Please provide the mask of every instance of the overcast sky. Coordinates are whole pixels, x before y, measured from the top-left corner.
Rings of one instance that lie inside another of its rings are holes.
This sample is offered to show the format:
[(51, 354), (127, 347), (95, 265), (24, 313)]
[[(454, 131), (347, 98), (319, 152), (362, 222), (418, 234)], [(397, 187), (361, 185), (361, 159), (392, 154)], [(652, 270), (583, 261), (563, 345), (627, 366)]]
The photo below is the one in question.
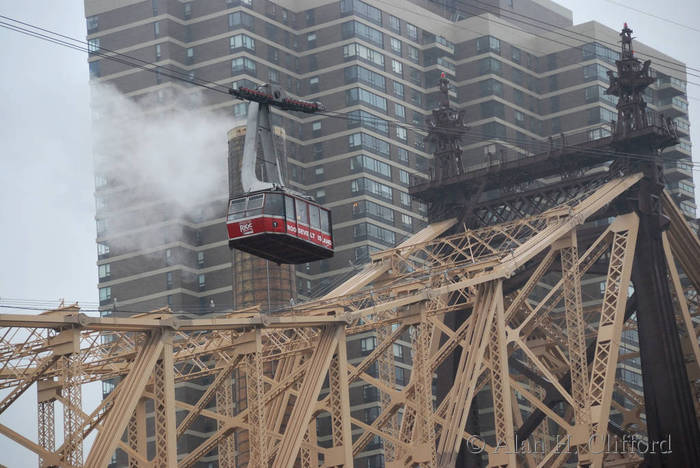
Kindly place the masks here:
[[(97, 302), (97, 284), (92, 162), (90, 139), (88, 74), (85, 54), (0, 28), (0, 42), (3, 46), (3, 72), (0, 76), (0, 218), (3, 227), (0, 245), (0, 305), (8, 298), (78, 301), (93, 304)], [(693, 0), (662, 2), (647, 0), (561, 0), (559, 3), (574, 11), (574, 23), (597, 20), (618, 30), (626, 20), (641, 41), (700, 70), (700, 32), (620, 7), (624, 4), (697, 29), (697, 20), (700, 16), (700, 2)], [(79, 0), (0, 0), (0, 14), (18, 19), (74, 37), (85, 38), (83, 3)], [(23, 404), (6, 412), (0, 419), (3, 423), (21, 421), (24, 435), (36, 439), (35, 392), (29, 390), (22, 400)], [(11, 467), (32, 465), (33, 456), (0, 435), (0, 463)], [(699, 127), (700, 87), (688, 84), (694, 141), (700, 141)], [(700, 76), (689, 76), (689, 80), (700, 84)]]

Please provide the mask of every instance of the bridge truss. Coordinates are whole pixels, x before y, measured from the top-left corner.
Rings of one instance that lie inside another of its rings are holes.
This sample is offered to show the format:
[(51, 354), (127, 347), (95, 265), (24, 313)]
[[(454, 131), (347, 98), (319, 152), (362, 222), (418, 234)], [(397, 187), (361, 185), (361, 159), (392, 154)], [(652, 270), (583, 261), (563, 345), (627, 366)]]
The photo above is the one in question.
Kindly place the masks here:
[[(22, 435), (8, 423), (0, 425), (0, 433), (40, 456), (41, 466), (107, 466), (117, 449), (125, 453), (130, 467), (191, 467), (208, 454), (218, 453), (220, 466), (281, 467), (350, 467), (356, 454), (380, 440), (388, 466), (454, 467), (461, 448), (480, 455), (486, 467), (552, 467), (576, 460), (583, 466), (638, 466), (643, 459), (631, 445), (668, 448), (646, 439), (644, 396), (621, 377), (620, 368), (640, 355), (622, 337), (635, 327), (636, 294), (629, 296), (640, 219), (633, 209), (611, 217), (610, 207), (619, 205), (638, 189), (643, 176), (640, 172), (572, 192), (569, 198), (542, 213), (472, 230), (455, 229), (455, 218), (432, 224), (396, 248), (377, 253), (365, 269), (325, 297), (299, 305), (276, 315), (262, 315), (254, 308), (212, 318), (182, 319), (162, 309), (142, 316), (93, 318), (80, 313), (76, 305), (33, 315), (0, 314), (0, 389), (4, 389), (0, 415), (30, 388), (36, 387), (39, 425), (37, 443)], [(697, 410), (699, 367), (697, 290), (700, 283), (700, 243), (670, 198), (664, 195), (664, 209), (672, 222), (662, 236), (678, 328)], [(198, 447), (178, 456), (178, 441), (200, 417), (215, 422), (216, 428)], [(96, 408), (87, 411), (80, 404), (81, 385), (116, 378), (121, 380)], [(376, 391), (382, 411), (371, 421), (350, 410), (351, 391)], [(398, 341), (411, 342), (409, 381), (396, 382), (394, 346)], [(183, 401), (176, 391), (177, 384), (205, 377), (211, 382), (197, 402)], [(376, 334), (376, 346), (361, 357), (348, 359), (347, 337)], [(484, 396), (493, 410), (479, 415), (481, 433), (467, 433), (473, 401)], [(456, 366), (452, 382), (434, 383), (440, 367), (450, 358)], [(57, 446), (55, 406), (63, 406), (64, 441)], [(95, 439), (83, 457), (83, 440), (93, 433)]]

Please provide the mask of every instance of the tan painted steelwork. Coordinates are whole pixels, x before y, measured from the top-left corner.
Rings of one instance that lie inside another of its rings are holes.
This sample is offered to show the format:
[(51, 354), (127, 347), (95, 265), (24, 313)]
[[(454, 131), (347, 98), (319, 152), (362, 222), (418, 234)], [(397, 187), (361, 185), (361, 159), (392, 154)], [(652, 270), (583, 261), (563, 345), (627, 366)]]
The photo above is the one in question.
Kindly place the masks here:
[[(461, 447), (482, 454), (489, 467), (550, 467), (572, 462), (594, 466), (637, 466), (642, 460), (621, 443), (644, 436), (642, 395), (615, 375), (618, 368), (637, 355), (623, 345), (623, 330), (635, 328), (625, 314), (638, 226), (637, 214), (627, 213), (607, 222), (595, 222), (610, 204), (636, 186), (640, 174), (611, 181), (539, 215), (475, 230), (456, 232), (454, 219), (428, 227), (397, 248), (377, 253), (363, 271), (330, 294), (271, 316), (252, 308), (226, 315), (193, 319), (177, 318), (165, 310), (130, 318), (88, 317), (73, 305), (34, 316), (0, 314), (0, 387), (7, 395), (0, 404), (1, 413), (36, 383), (39, 412), (38, 444), (3, 424), (0, 433), (40, 456), (42, 466), (81, 466), (80, 448), (87, 437), (96, 433), (84, 466), (106, 466), (117, 450), (127, 455), (129, 466), (188, 467), (217, 452), (223, 466), (278, 467), (351, 467), (355, 457), (373, 441), (382, 440), (389, 466), (454, 467)], [(700, 279), (700, 242), (682, 218), (673, 213), (664, 245), (682, 328), (688, 347), (689, 376), (698, 376), (697, 307), (695, 290)], [(80, 407), (78, 396), (82, 384), (116, 378), (119, 382), (98, 407), (88, 413)], [(215, 428), (201, 444), (178, 458), (177, 443), (198, 420), (212, 420)], [(381, 401), (380, 411), (370, 419), (350, 410), (351, 391), (370, 388)], [(474, 400), (491, 400), (493, 410), (478, 417), (494, 430), (489, 436), (467, 432)], [(175, 384), (207, 376), (211, 383), (194, 404), (178, 399)], [(379, 338), (363, 355), (349, 354), (347, 337), (377, 330)], [(455, 362), (456, 373), (439, 400), (433, 389), (434, 377), (449, 357)], [(54, 402), (66, 407), (70, 437), (56, 449)], [(401, 358), (411, 366), (409, 379), (397, 378), (394, 346), (410, 341), (412, 350)], [(597, 278), (596, 268), (608, 268), (604, 286), (591, 288), (585, 277)], [(516, 434), (539, 414), (525, 440), (518, 440)], [(154, 441), (150, 455), (145, 442)]]

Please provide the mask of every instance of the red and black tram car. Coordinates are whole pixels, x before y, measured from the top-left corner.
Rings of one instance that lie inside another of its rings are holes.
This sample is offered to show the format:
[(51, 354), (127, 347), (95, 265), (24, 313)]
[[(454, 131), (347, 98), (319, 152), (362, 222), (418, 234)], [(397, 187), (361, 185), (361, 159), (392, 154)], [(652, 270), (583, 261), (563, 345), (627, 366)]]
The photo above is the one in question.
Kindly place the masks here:
[(264, 190), (250, 193), (230, 200), (227, 218), (227, 227), (230, 247), (282, 264), (300, 264), (332, 257), (334, 252), (331, 218), (331, 212), (314, 202), (284, 190)]

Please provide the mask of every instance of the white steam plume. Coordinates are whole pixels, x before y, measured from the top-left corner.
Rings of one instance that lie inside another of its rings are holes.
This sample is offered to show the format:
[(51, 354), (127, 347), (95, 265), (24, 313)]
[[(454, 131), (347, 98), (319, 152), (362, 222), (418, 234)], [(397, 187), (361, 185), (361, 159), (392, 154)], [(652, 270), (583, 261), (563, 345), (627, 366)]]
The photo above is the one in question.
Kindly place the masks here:
[[(228, 107), (225, 111), (214, 111), (203, 109), (207, 102), (199, 91), (176, 93), (172, 90), (163, 90), (161, 96), (153, 94), (137, 101), (122, 94), (109, 85), (97, 84), (91, 90), (93, 146), (96, 174), (107, 176), (109, 188), (113, 187), (120, 192), (106, 197), (112, 203), (129, 205), (130, 199), (139, 204), (166, 201), (162, 211), (140, 210), (123, 215), (118, 212), (119, 207), (106, 205), (104, 212), (109, 222), (111, 214), (121, 224), (114, 231), (142, 227), (169, 219), (180, 218), (188, 220), (199, 219), (203, 208), (205, 220), (225, 216), (225, 205), (220, 202), (228, 197), (227, 158), (228, 150), (227, 131), (246, 122), (242, 119), (233, 117)], [(144, 248), (163, 243), (163, 236), (156, 234), (156, 239), (144, 234), (114, 240), (112, 244), (121, 244), (129, 250)]]

